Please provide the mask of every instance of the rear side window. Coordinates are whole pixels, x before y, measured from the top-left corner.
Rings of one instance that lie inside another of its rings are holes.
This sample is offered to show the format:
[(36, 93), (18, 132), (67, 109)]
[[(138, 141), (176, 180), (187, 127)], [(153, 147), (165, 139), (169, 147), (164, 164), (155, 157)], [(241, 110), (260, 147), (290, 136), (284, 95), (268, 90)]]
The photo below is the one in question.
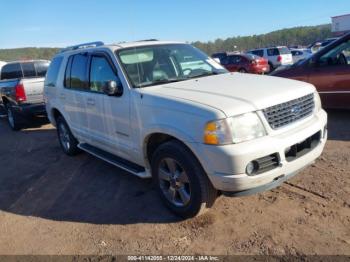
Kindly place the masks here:
[(264, 50), (253, 50), (255, 51), (251, 51), (251, 53), (257, 56), (263, 57), (264, 55)]
[[(47, 74), (45, 80), (45, 86), (54, 87), (56, 84), (59, 71), (63, 58), (64, 57), (55, 57), (52, 61), (49, 68), (48, 69)], [(44, 70), (44, 69), (46, 65), (43, 65), (43, 72)], [(39, 75), (39, 70), (38, 73)], [(46, 73), (46, 70), (45, 71)]]
[(23, 77), (22, 72), (22, 71), (21, 67), (19, 63), (14, 63), (10, 64), (6, 64), (2, 69), (1, 72), (1, 80), (8, 79), (14, 79)]
[(36, 77), (36, 73), (35, 69), (34, 64), (33, 62), (29, 62), (25, 63), (21, 63), (22, 70), (23, 72), (23, 76), (28, 78), (35, 77)]
[(267, 55), (270, 56), (276, 56), (280, 55), (280, 53), (278, 49), (276, 48), (269, 48), (271, 49), (267, 49)]
[(70, 79), (70, 88), (77, 89), (88, 89), (87, 68), (88, 56), (84, 54), (76, 54), (78, 55), (74, 55), (72, 62), (71, 68)]
[[(38, 77), (45, 77), (47, 71), (50, 64), (51, 63), (44, 61), (46, 62), (42, 61), (44, 62), (35, 62), (34, 64), (36, 71)], [(62, 57), (61, 60), (62, 62)]]

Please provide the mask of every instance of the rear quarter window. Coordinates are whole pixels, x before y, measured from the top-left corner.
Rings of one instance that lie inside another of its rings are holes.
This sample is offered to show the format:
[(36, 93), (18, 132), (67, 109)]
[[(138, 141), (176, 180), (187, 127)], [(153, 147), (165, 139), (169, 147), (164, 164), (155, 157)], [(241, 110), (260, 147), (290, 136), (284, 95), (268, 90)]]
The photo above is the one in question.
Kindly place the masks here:
[(54, 87), (56, 84), (60, 67), (62, 63), (63, 57), (55, 57), (48, 68), (45, 80), (45, 86)]
[(19, 63), (13, 63), (11, 64), (7, 64), (2, 68), (1, 73), (1, 80), (10, 79), (14, 79), (21, 78), (23, 77), (22, 72), (22, 71), (21, 67)]

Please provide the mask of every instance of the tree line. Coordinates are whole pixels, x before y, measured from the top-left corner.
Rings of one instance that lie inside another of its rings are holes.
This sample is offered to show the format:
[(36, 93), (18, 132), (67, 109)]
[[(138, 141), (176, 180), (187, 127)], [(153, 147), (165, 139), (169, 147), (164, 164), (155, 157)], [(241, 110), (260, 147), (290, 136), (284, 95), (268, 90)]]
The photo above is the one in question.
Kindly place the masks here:
[(216, 39), (215, 41), (203, 42), (198, 41), (191, 43), (208, 54), (225, 51), (244, 51), (257, 48), (280, 45), (289, 46), (293, 46), (298, 45), (307, 46), (315, 42), (332, 36), (331, 31), (331, 24), (325, 24), (325, 25), (297, 27), (279, 30), (264, 34), (248, 36), (240, 36), (223, 39)]
[[(198, 41), (191, 43), (210, 55), (215, 52), (228, 51), (241, 51), (268, 46), (281, 45), (291, 46), (292, 45), (301, 45), (306, 46), (316, 41), (331, 37), (331, 27), (329, 23), (324, 25), (297, 27), (279, 30), (264, 34), (248, 36), (238, 36), (225, 39), (216, 39), (215, 41), (203, 42)], [(29, 48), (0, 49), (0, 61), (9, 61), (27, 59), (46, 59), (50, 60), (61, 48), (41, 48), (27, 47)]]

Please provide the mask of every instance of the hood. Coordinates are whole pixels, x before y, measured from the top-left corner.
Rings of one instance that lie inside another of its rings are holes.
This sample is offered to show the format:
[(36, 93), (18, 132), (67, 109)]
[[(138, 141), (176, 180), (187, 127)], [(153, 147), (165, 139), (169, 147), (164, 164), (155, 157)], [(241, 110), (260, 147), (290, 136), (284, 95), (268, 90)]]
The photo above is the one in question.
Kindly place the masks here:
[(227, 116), (231, 116), (253, 111), (259, 110), (297, 98), (314, 92), (315, 88), (310, 84), (303, 82), (276, 77), (236, 73), (228, 73), (226, 74), (216, 75), (167, 84), (144, 88), (144, 93), (153, 94), (168, 98), (172, 97), (187, 100), (205, 105), (222, 111)]

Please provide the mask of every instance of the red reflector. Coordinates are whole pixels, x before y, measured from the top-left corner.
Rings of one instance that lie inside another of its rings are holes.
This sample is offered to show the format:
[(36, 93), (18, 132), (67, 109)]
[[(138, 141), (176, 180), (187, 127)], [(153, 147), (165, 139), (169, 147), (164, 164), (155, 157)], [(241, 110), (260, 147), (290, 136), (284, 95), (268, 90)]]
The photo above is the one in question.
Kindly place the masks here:
[(17, 84), (15, 88), (15, 97), (17, 102), (22, 102), (26, 101), (26, 96), (23, 84), (19, 83), (21, 84)]

